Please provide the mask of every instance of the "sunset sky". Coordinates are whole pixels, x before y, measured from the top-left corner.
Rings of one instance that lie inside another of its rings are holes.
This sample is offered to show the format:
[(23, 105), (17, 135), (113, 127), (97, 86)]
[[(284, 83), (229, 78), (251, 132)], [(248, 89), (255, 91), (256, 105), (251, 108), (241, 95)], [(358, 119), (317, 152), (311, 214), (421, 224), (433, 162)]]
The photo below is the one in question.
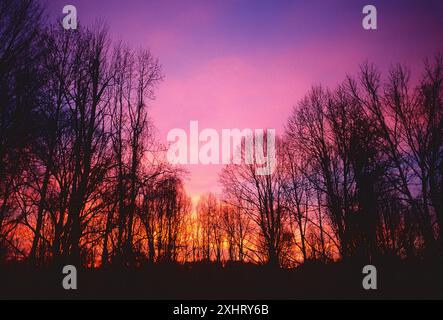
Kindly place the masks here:
[[(223, 128), (274, 128), (281, 133), (291, 108), (307, 91), (312, 84), (321, 84), (334, 87), (348, 74), (354, 74), (362, 61), (369, 60), (385, 70), (393, 63), (401, 62), (410, 66), (413, 72), (422, 64), (424, 58), (437, 53), (436, 48), (443, 52), (443, 0), (429, 1), (266, 1), (226, 0), (187, 1), (111, 0), (104, 1), (82, 0), (45, 0), (51, 16), (61, 18), (63, 5), (70, 4), (77, 6), (79, 22), (88, 25), (99, 19), (106, 23), (113, 39), (123, 41), (134, 47), (148, 47), (160, 60), (165, 78), (159, 87), (156, 100), (152, 104), (151, 114), (162, 141), (166, 141), (167, 132), (173, 128), (182, 128), (189, 131), (189, 120), (198, 120), (200, 128), (213, 128), (219, 130)], [(210, 191), (219, 192), (218, 175), (221, 166), (209, 165), (188, 166), (190, 172), (186, 184), (187, 191), (196, 199), (200, 193)], [(367, 4), (376, 5), (378, 12), (378, 30), (367, 31), (362, 28), (362, 7)]]

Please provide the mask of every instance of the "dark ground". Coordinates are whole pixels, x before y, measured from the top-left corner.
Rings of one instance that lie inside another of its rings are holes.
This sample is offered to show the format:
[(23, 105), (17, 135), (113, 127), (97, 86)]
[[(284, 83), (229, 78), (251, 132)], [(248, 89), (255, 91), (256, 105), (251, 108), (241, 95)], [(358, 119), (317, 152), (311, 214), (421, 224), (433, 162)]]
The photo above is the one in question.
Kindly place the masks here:
[(272, 270), (263, 266), (245, 265), (229, 265), (224, 268), (216, 265), (200, 264), (190, 264), (185, 266), (171, 265), (146, 266), (135, 270), (110, 269), (78, 270), (78, 290), (63, 290), (62, 285), (63, 274), (61, 268), (53, 269), (40, 269), (30, 268), (22, 264), (12, 264), (0, 266), (0, 299), (167, 299), (443, 299), (443, 262), (426, 263), (418, 261), (391, 261), (377, 264), (378, 289), (366, 291), (362, 287), (362, 269), (364, 264), (338, 262), (325, 265), (317, 263), (308, 263), (292, 270)]

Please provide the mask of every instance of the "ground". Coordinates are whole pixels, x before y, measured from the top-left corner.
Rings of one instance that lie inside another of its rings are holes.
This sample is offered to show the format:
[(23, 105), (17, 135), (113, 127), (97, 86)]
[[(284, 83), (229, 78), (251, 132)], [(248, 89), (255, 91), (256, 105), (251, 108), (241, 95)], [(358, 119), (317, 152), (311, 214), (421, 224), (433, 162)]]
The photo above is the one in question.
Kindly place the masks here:
[(393, 261), (376, 264), (378, 290), (364, 290), (362, 286), (362, 264), (338, 262), (328, 264), (310, 263), (291, 270), (273, 270), (266, 267), (244, 264), (238, 264), (222, 267), (212, 264), (164, 265), (146, 266), (136, 269), (116, 269), (118, 268), (78, 270), (78, 290), (63, 290), (62, 280), (65, 275), (57, 268), (34, 268), (18, 263), (4, 265), (0, 267), (0, 299), (45, 299), (49, 298), (62, 299), (312, 299), (396, 299), (401, 298), (410, 299), (443, 299), (443, 263), (439, 262), (426, 263), (422, 261)]

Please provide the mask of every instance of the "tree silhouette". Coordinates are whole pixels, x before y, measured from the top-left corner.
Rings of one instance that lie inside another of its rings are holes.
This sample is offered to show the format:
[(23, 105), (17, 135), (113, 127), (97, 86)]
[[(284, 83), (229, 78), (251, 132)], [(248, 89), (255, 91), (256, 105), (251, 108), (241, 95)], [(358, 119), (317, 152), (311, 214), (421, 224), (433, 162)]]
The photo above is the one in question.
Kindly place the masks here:
[(203, 194), (195, 206), (185, 191), (184, 169), (166, 162), (166, 147), (159, 141), (149, 110), (163, 77), (159, 61), (148, 49), (134, 50), (124, 44), (113, 42), (102, 24), (66, 31), (59, 25), (44, 24), (41, 18), (43, 10), (35, 0), (17, 1), (5, 0), (0, 3), (0, 170), (0, 261), (25, 261), (33, 266), (72, 264), (85, 267), (113, 267), (139, 268), (146, 265), (202, 262), (207, 267), (213, 262), (217, 266), (253, 263), (288, 268), (315, 261), (327, 264), (336, 261), (372, 262), (388, 257), (433, 261), (443, 253), (443, 57), (439, 55), (425, 62), (422, 77), (413, 84), (407, 67), (394, 64), (385, 79), (373, 64), (363, 62), (357, 75), (347, 77), (335, 88), (313, 86), (291, 111), (282, 136), (276, 139), (276, 169), (269, 175), (257, 175), (258, 164), (247, 164), (242, 150), (242, 163), (226, 165), (220, 175), (222, 194)]

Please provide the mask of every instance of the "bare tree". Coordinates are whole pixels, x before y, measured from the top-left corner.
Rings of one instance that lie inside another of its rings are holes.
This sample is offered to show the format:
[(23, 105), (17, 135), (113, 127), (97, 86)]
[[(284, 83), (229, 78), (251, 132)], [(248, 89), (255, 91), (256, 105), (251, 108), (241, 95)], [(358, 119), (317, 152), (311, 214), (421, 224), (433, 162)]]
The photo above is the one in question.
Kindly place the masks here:
[[(265, 257), (265, 261), (272, 267), (279, 266), (281, 261), (281, 254), (284, 241), (283, 237), (287, 219), (287, 211), (284, 205), (284, 188), (282, 168), (282, 164), (278, 163), (277, 167), (271, 175), (258, 175), (256, 170), (258, 165), (244, 163), (239, 165), (234, 164), (226, 166), (223, 170), (220, 176), (220, 180), (223, 186), (223, 192), (231, 205), (241, 208), (250, 219), (254, 221), (261, 235), (255, 239), (255, 246), (260, 252), (261, 258)], [(277, 148), (277, 154), (278, 156), (281, 148)]]

